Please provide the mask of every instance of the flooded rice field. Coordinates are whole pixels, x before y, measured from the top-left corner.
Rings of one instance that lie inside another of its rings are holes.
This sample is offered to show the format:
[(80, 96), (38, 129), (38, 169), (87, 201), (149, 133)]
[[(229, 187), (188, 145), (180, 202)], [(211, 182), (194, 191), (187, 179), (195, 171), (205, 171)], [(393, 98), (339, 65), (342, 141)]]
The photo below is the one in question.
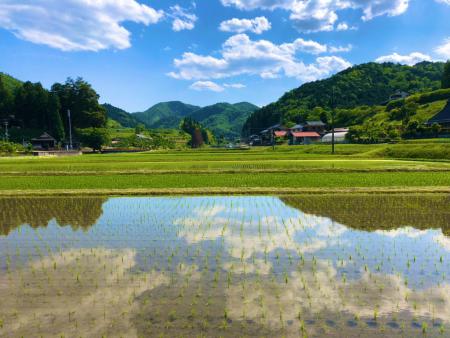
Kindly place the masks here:
[(78, 198), (0, 198), (0, 337), (251, 337), (449, 337), (450, 330), (450, 195), (351, 196), (328, 196), (250, 197)]

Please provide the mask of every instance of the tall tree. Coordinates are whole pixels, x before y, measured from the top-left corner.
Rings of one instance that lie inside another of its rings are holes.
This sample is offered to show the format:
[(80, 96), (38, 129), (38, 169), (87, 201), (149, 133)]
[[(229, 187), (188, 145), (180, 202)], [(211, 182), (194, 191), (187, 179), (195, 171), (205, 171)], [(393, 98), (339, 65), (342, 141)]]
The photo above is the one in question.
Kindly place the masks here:
[(446, 64), (445, 64), (443, 77), (442, 80), (442, 87), (443, 89), (450, 88), (450, 60), (448, 60)]
[(61, 104), (60, 111), (65, 126), (68, 128), (68, 122), (67, 111), (70, 110), (71, 114), (72, 124), (74, 128), (102, 128), (106, 126), (107, 120), (106, 110), (99, 103), (99, 96), (89, 83), (78, 77), (76, 80), (70, 78), (63, 84), (57, 83), (52, 86), (51, 91), (57, 95)]
[(47, 107), (48, 111), (49, 129), (52, 135), (58, 140), (63, 140), (65, 137), (65, 133), (63, 124), (60, 113), (60, 104), (58, 96), (54, 93), (50, 93), (48, 99), (48, 105)]

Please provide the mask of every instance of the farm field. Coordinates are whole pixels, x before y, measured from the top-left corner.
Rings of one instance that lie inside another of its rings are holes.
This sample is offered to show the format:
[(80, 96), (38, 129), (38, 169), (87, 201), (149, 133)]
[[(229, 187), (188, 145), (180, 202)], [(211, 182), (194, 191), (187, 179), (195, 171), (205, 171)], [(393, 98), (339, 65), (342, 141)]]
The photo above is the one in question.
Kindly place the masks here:
[(333, 195), (252, 196), (146, 197), (18, 197), (0, 198), (0, 268), (0, 336), (44, 336), (167, 337), (190, 336), (224, 337), (249, 336), (280, 337), (446, 337), (450, 329), (450, 223), (450, 202), (448, 194), (373, 195)]
[[(406, 189), (412, 188), (445, 189), (450, 187), (450, 161), (443, 155), (439, 159), (421, 158), (412, 158), (411, 152), (418, 148), (424, 149), (424, 144), (397, 144), (394, 146), (410, 154), (410, 158), (392, 158), (384, 155), (392, 153), (390, 146), (382, 145), (338, 145), (336, 156), (329, 155), (330, 146), (294, 147), (260, 148), (245, 150), (204, 149), (196, 151), (187, 151), (155, 152), (131, 154), (110, 154), (84, 155), (79, 157), (59, 158), (17, 157), (0, 159), (0, 194), (13, 194), (19, 190), (23, 193), (44, 194), (69, 191), (75, 193), (79, 191), (103, 194), (115, 194), (125, 190), (129, 193), (184, 193), (188, 192), (203, 193), (212, 193), (207, 188), (214, 188), (216, 192), (245, 193), (252, 189), (260, 188), (269, 193), (278, 193), (280, 189), (289, 189), (299, 192), (306, 188), (316, 189), (329, 188), (341, 189), (358, 188), (373, 189), (377, 188)], [(449, 148), (448, 144), (442, 143), (439, 147)], [(430, 148), (436, 146), (431, 142)]]

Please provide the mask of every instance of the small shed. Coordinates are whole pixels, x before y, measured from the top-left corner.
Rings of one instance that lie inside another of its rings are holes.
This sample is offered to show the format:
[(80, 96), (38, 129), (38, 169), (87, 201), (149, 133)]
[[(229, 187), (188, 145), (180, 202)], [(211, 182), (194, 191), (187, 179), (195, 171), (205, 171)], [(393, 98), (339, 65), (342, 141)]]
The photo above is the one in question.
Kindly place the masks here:
[(433, 117), (427, 122), (428, 125), (432, 125), (436, 123), (440, 125), (444, 128), (450, 128), (450, 100), (449, 100), (443, 110), (441, 111)]
[(33, 149), (38, 150), (48, 150), (55, 149), (57, 144), (57, 140), (47, 133), (45, 131), (40, 137), (32, 139), (31, 142)]
[(289, 142), (291, 145), (308, 144), (319, 142), (321, 138), (319, 133), (315, 132), (290, 132), (289, 135)]

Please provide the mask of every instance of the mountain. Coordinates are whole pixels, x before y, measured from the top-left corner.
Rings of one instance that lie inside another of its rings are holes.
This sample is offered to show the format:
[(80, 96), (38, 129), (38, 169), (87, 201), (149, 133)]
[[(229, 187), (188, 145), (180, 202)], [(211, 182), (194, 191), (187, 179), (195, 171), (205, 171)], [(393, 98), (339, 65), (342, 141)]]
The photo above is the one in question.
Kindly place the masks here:
[(124, 127), (129, 128), (133, 128), (137, 126), (137, 125), (141, 123), (136, 117), (129, 113), (119, 108), (118, 108), (106, 103), (102, 105), (106, 110), (108, 118), (109, 118), (116, 121), (122, 125)]
[(132, 114), (132, 116), (141, 121), (149, 128), (172, 129), (177, 129), (181, 121), (184, 117), (190, 117), (212, 131), (218, 137), (223, 136), (227, 138), (234, 138), (239, 137), (244, 123), (247, 119), (255, 110), (260, 108), (248, 102), (243, 102), (234, 104), (226, 103), (219, 103), (202, 108), (197, 106), (187, 104), (177, 101), (156, 104), (145, 112)]
[(159, 103), (153, 106), (147, 110), (143, 112), (134, 113), (133, 116), (144, 123), (147, 127), (152, 128), (178, 128), (178, 125), (182, 118), (188, 116), (199, 109), (200, 107), (191, 105), (178, 101), (172, 101), (170, 102), (165, 102)]
[(260, 108), (248, 102), (242, 102), (234, 104), (224, 103), (219, 103), (199, 109), (189, 116), (199, 122), (213, 132), (217, 137), (234, 138), (239, 137), (241, 133), (242, 127), (247, 119), (255, 110)]
[(285, 123), (296, 123), (303, 122), (307, 119), (319, 119), (321, 114), (332, 105), (339, 108), (352, 109), (356, 107), (380, 105), (387, 100), (393, 94), (398, 91), (404, 91), (410, 93), (434, 91), (440, 88), (445, 63), (437, 62), (422, 62), (413, 66), (409, 66), (390, 63), (368, 63), (352, 67), (337, 74), (327, 79), (304, 84), (300, 87), (286, 93), (276, 102), (268, 105), (254, 112), (246, 121), (243, 128), (243, 135), (249, 135), (258, 132), (281, 121)]
[(6, 89), (12, 93), (19, 87), (22, 86), (23, 83), (19, 80), (7, 74), (0, 72), (0, 78), (4, 85)]

